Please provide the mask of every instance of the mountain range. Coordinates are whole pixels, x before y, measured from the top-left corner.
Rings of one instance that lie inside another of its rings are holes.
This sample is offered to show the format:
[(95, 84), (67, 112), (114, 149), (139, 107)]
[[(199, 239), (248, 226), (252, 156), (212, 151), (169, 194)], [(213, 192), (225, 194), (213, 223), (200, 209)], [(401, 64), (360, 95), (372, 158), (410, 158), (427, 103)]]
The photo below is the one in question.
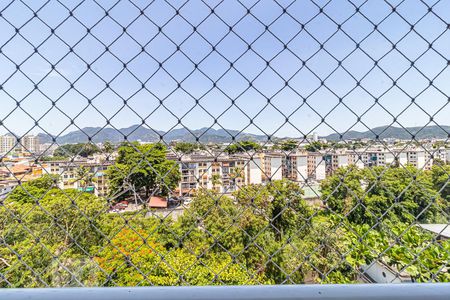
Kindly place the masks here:
[[(57, 144), (88, 143), (88, 136), (92, 137), (92, 142), (99, 143), (109, 141), (113, 143), (117, 143), (125, 141), (124, 136), (126, 136), (128, 141), (154, 142), (159, 141), (161, 136), (166, 142), (179, 141), (192, 142), (196, 141), (197, 136), (200, 142), (207, 143), (223, 143), (232, 141), (232, 136), (235, 136), (237, 141), (242, 140), (267, 141), (266, 135), (259, 135), (241, 132), (236, 130), (217, 129), (209, 128), (203, 128), (189, 131), (188, 129), (184, 128), (173, 129), (167, 132), (150, 129), (141, 125), (134, 125), (130, 127), (118, 129), (108, 127), (104, 128), (98, 127), (88, 127), (56, 137)], [(40, 143), (51, 143), (54, 137), (48, 134), (40, 133), (38, 136)]]
[[(449, 137), (450, 131), (450, 126), (438, 126), (416, 127), (405, 127), (405, 128), (390, 126), (379, 126), (363, 132), (355, 131), (349, 131), (342, 134), (342, 139), (348, 140), (353, 139), (375, 139), (377, 135), (381, 139), (389, 139), (387, 138), (406, 140), (411, 140), (413, 135), (414, 135), (416, 139), (430, 139), (434, 138), (439, 139), (445, 139)], [(322, 137), (328, 140), (333, 141), (341, 140), (340, 134), (335, 133), (327, 136)]]
[[(141, 125), (136, 125), (126, 128), (116, 129), (108, 127), (104, 128), (98, 127), (88, 127), (56, 137), (56, 141), (60, 144), (83, 143), (88, 142), (88, 136), (91, 136), (93, 142), (98, 143), (109, 141), (115, 143), (123, 142), (126, 135), (128, 141), (154, 142), (159, 141), (161, 136), (166, 142), (177, 141), (194, 142), (198, 136), (199, 141), (205, 143), (219, 143), (232, 142), (232, 136), (235, 136), (237, 141), (242, 140), (267, 141), (267, 136), (241, 132), (236, 130), (205, 128), (190, 130), (183, 128), (173, 129), (167, 132), (150, 129)], [(408, 127), (404, 128), (389, 126), (381, 126), (363, 132), (355, 131), (349, 131), (342, 134), (342, 139), (375, 139), (377, 134), (380, 139), (390, 138), (407, 140), (411, 139), (413, 134), (417, 139), (444, 138), (448, 138), (450, 131), (450, 126)], [(50, 143), (54, 137), (50, 135), (41, 133), (38, 136), (41, 143)], [(331, 141), (336, 141), (341, 139), (339, 134), (336, 133), (321, 137)]]

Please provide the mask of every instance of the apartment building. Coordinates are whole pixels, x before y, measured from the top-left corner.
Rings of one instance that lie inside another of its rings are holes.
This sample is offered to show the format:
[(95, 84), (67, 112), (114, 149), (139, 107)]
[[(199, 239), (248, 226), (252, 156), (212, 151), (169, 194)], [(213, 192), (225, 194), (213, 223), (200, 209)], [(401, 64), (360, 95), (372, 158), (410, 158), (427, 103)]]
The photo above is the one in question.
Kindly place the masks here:
[[(219, 193), (230, 193), (235, 191), (244, 185), (249, 183), (248, 176), (248, 159), (244, 157), (234, 156), (226, 156), (224, 155), (217, 157), (210, 155), (192, 155), (190, 156), (183, 156), (178, 162), (180, 170), (181, 178), (178, 189), (174, 192), (181, 196), (192, 196), (199, 190), (205, 189), (214, 190)], [(175, 160), (176, 157), (168, 156), (169, 159)]]
[[(42, 166), (45, 174), (59, 175), (58, 187), (62, 189), (67, 189), (71, 188), (91, 192), (97, 196), (103, 197), (108, 195), (108, 181), (106, 171), (109, 166), (113, 164), (113, 161), (93, 162), (82, 160), (76, 161), (53, 161), (45, 163)], [(80, 175), (80, 170), (86, 171), (84, 175)]]
[(381, 148), (372, 148), (352, 151), (343, 149), (338, 150), (330, 154), (325, 155), (326, 157), (326, 163), (327, 175), (331, 175), (335, 170), (341, 167), (346, 167), (350, 165), (355, 165), (359, 168), (370, 167), (384, 167), (397, 165), (401, 166), (405, 166), (408, 164), (420, 169), (429, 170), (433, 164), (433, 157), (437, 157), (443, 161), (447, 161), (447, 150), (443, 149), (437, 151), (415, 148), (402, 149), (398, 148)]
[(249, 184), (261, 184), (269, 182), (275, 180), (281, 180), (283, 177), (283, 168), (282, 164), (284, 155), (280, 153), (256, 153), (246, 158), (249, 160), (249, 171), (248, 180)]
[(389, 166), (394, 164), (396, 157), (396, 153), (393, 152), (386, 149), (378, 148), (380, 149), (370, 149), (366, 150), (362, 156), (362, 161), (363, 159), (364, 166), (370, 167), (375, 166)]
[(220, 155), (217, 157), (206, 154), (183, 155), (180, 159), (173, 155), (168, 155), (168, 159), (176, 160), (179, 164), (181, 179), (176, 193), (181, 196), (193, 196), (198, 190), (205, 189), (213, 190), (219, 193), (231, 193), (248, 184), (263, 184), (273, 180), (282, 180), (282, 175), (283, 163), (282, 159), (283, 155), (278, 153), (253, 153), (255, 154), (227, 155)]
[(349, 165), (353, 165), (361, 169), (365, 167), (364, 163), (363, 158), (364, 160), (363, 153), (353, 152), (353, 151), (348, 154), (348, 163)]
[(325, 179), (326, 177), (326, 163), (323, 156), (319, 153), (316, 153), (308, 155), (308, 163), (307, 168), (308, 178), (315, 181), (320, 181)]
[(305, 181), (309, 177), (308, 173), (309, 165), (309, 158), (307, 153), (291, 153), (283, 158), (283, 170), (282, 177), (294, 181)]
[(408, 164), (409, 164), (419, 169), (428, 170), (430, 170), (433, 165), (433, 159), (431, 156), (431, 152), (433, 151), (427, 151), (424, 149), (412, 149), (407, 151), (407, 156)]
[(4, 135), (0, 136), (0, 155), (4, 155), (9, 153), (14, 150), (17, 144), (17, 140), (16, 137), (10, 134), (6, 134), (8, 135)]
[(22, 152), (27, 153), (38, 153), (40, 150), (39, 140), (37, 136), (31, 135), (26, 135), (20, 139), (20, 147)]
[(304, 182), (307, 180), (320, 181), (326, 178), (326, 170), (325, 161), (321, 153), (310, 153), (304, 152), (302, 153), (294, 153), (287, 156), (283, 158), (283, 177), (297, 182)]
[(33, 135), (28, 135), (24, 136), (18, 141), (16, 137), (11, 134), (8, 134), (0, 136), (0, 155), (4, 155), (12, 152), (16, 149), (21, 151), (23, 153), (31, 154), (38, 153), (40, 149), (38, 137)]
[(333, 174), (333, 172), (339, 168), (349, 166), (350, 153), (345, 149), (340, 149), (330, 153), (323, 153), (324, 157), (326, 169), (326, 175), (328, 176), (332, 174)]

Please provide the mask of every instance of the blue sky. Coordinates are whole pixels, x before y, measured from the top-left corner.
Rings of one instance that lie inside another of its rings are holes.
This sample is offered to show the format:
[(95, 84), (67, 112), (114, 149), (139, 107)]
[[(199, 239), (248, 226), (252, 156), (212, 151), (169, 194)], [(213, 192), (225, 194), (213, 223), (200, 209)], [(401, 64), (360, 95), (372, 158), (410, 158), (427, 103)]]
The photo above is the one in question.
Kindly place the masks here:
[[(392, 123), (394, 115), (403, 126), (425, 126), (432, 115), (437, 124), (449, 124), (450, 108), (446, 106), (450, 93), (450, 29), (450, 0), (352, 1), (263, 0), (259, 1), (140, 1), (72, 0), (62, 1), (35, 0), (13, 1), (0, 1), (0, 105), (0, 134), (10, 130), (20, 135), (45, 131), (56, 135), (87, 126), (106, 126), (108, 118), (112, 126), (119, 128), (141, 123), (143, 118), (149, 127), (160, 130), (183, 126), (193, 129), (214, 126), (215, 119), (223, 128), (293, 137), (313, 131), (325, 134), (349, 129), (359, 130)], [(359, 124), (355, 113), (362, 116)]]

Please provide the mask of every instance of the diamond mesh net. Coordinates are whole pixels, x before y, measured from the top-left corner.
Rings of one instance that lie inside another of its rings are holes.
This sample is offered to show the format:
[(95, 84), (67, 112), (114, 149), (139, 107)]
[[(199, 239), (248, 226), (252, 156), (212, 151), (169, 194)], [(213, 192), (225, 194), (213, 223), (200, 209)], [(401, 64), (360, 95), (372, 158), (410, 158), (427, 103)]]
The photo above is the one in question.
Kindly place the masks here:
[(259, 284), (449, 282), (450, 128), (448, 124), (450, 93), (450, 2), (446, 0), (375, 1), (265, 0), (204, 1), (200, 0), (107, 1), (95, 0), (16, 0), (0, 2), (0, 287), (162, 286), (183, 285), (255, 285)]

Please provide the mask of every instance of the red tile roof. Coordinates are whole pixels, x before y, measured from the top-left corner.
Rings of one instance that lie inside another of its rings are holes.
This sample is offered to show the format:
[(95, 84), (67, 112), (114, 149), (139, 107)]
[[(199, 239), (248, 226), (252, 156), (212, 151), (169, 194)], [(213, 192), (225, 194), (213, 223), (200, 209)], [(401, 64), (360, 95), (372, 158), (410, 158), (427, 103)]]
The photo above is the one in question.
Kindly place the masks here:
[(168, 206), (168, 201), (164, 198), (155, 196), (151, 196), (149, 200), (149, 207), (152, 208), (167, 208)]

